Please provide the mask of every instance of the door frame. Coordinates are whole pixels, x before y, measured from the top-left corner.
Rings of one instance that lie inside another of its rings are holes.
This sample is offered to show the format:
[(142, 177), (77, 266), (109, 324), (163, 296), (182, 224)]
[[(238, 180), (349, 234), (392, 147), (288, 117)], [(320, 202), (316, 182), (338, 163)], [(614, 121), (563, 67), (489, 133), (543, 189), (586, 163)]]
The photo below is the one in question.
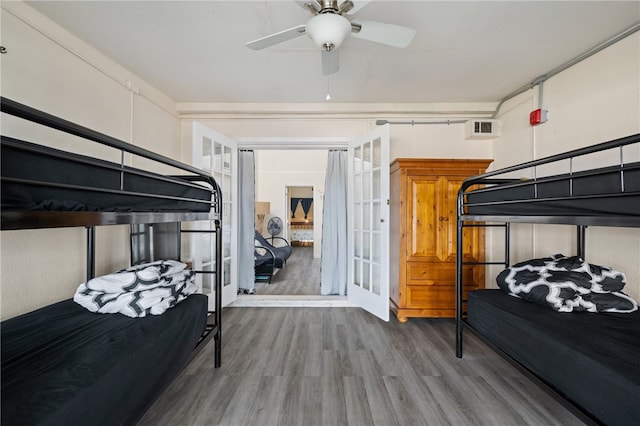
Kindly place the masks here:
[[(332, 137), (328, 138), (310, 137), (243, 137), (236, 139), (238, 150), (343, 150), (349, 150), (349, 144), (358, 137)], [(315, 306), (338, 307), (357, 307), (364, 309), (363, 307), (350, 301), (347, 296), (332, 295), (328, 296), (282, 296), (275, 300), (273, 296), (243, 295), (239, 295), (232, 306), (288, 306), (292, 307)], [(368, 130), (366, 134), (370, 133), (374, 130)]]
[[(314, 251), (314, 258), (315, 256), (315, 251), (317, 246), (320, 246), (316, 243), (321, 240), (315, 239), (315, 232), (317, 228), (315, 217), (316, 195), (316, 185), (312, 183), (311, 184), (299, 183), (293, 184), (295, 185), (288, 184), (284, 186), (285, 204), (285, 211), (290, 213), (290, 205), (288, 205), (290, 198), (288, 191), (292, 188), (311, 188), (313, 201), (314, 219), (313, 232), (314, 230), (314, 241), (313, 245)], [(291, 218), (288, 214), (285, 222), (287, 226), (287, 232), (285, 236), (291, 243), (291, 236), (289, 232), (291, 224)]]
[[(319, 137), (243, 137), (235, 139), (238, 145), (239, 150), (319, 150), (347, 150), (350, 142), (354, 138), (344, 137), (329, 137), (327, 138)], [(309, 186), (314, 188), (314, 204), (315, 202), (315, 184), (303, 184), (287, 185), (288, 186)], [(333, 299), (338, 298), (347, 298), (342, 296), (322, 296), (318, 295), (318, 297)], [(289, 298), (307, 298), (307, 296), (286, 296)], [(286, 205), (284, 211), (289, 211)], [(261, 296), (251, 295), (254, 298)], [(316, 248), (315, 243), (314, 246), (314, 255)], [(282, 191), (286, 191), (286, 185)], [(288, 217), (286, 223), (290, 223)]]

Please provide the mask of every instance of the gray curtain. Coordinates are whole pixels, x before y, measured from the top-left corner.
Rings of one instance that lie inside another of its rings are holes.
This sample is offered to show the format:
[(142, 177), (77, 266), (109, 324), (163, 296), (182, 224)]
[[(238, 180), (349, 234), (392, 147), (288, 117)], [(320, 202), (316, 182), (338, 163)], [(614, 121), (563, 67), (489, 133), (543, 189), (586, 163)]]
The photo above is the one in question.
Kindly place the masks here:
[(239, 214), (238, 227), (238, 287), (239, 291), (251, 294), (255, 292), (255, 272), (253, 267), (254, 261), (254, 240), (255, 218), (255, 166), (254, 151), (240, 150), (238, 156), (238, 210)]
[(321, 295), (346, 295), (347, 283), (347, 264), (348, 260), (347, 243), (347, 151), (329, 151), (325, 185), (323, 215), (321, 273)]

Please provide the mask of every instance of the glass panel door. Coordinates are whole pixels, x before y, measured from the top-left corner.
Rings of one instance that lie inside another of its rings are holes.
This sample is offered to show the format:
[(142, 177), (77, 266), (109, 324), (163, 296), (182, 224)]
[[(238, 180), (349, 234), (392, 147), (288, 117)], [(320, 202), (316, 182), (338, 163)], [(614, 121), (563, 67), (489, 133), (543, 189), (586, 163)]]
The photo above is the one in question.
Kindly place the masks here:
[(222, 280), (222, 305), (226, 306), (237, 297), (237, 282), (235, 278), (236, 264), (236, 226), (235, 195), (237, 191), (237, 142), (208, 128), (200, 123), (193, 122), (193, 165), (213, 174), (212, 175), (222, 190), (222, 214), (221, 218), (222, 234), (222, 264), (219, 271), (215, 271), (215, 235), (209, 232), (214, 229), (213, 222), (207, 221), (197, 222), (191, 225), (191, 229), (198, 232), (191, 233), (190, 256), (193, 263), (193, 269), (202, 272), (196, 275), (196, 281), (204, 294), (208, 294), (210, 307), (213, 308), (214, 285), (215, 273), (221, 274)]
[(349, 217), (350, 243), (349, 241), (350, 259), (349, 278), (347, 291), (349, 300), (357, 304), (385, 321), (389, 321), (389, 221), (389, 133), (388, 124), (354, 140), (349, 144), (349, 202), (352, 208)]

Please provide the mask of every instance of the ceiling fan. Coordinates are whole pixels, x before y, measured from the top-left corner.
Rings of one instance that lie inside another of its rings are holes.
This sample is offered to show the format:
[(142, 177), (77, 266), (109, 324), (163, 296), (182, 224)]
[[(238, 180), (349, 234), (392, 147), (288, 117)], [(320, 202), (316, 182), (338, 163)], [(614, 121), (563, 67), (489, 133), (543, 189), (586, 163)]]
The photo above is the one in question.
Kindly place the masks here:
[(321, 51), (323, 76), (337, 72), (339, 68), (338, 49), (346, 38), (350, 35), (354, 37), (401, 48), (407, 47), (411, 42), (415, 34), (415, 30), (407, 27), (362, 19), (348, 19), (343, 15), (351, 15), (367, 5), (371, 0), (363, 0), (359, 1), (347, 0), (338, 5), (338, 0), (309, 0), (303, 1), (295, 0), (300, 5), (311, 12), (313, 16), (306, 24), (296, 26), (249, 42), (245, 45), (254, 50), (259, 50), (307, 34)]

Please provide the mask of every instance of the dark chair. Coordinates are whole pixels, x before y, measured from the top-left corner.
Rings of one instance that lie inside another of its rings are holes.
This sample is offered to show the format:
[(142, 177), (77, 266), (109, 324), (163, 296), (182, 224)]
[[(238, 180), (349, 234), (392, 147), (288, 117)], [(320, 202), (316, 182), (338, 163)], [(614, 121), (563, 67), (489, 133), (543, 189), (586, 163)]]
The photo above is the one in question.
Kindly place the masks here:
[(284, 267), (286, 260), (292, 255), (292, 248), (287, 240), (281, 237), (272, 237), (272, 239), (277, 239), (284, 242), (283, 245), (275, 246), (267, 241), (258, 231), (255, 231), (254, 263), (255, 273), (255, 280), (258, 282), (266, 282), (270, 283), (271, 279), (274, 274), (276, 269), (280, 269)]

